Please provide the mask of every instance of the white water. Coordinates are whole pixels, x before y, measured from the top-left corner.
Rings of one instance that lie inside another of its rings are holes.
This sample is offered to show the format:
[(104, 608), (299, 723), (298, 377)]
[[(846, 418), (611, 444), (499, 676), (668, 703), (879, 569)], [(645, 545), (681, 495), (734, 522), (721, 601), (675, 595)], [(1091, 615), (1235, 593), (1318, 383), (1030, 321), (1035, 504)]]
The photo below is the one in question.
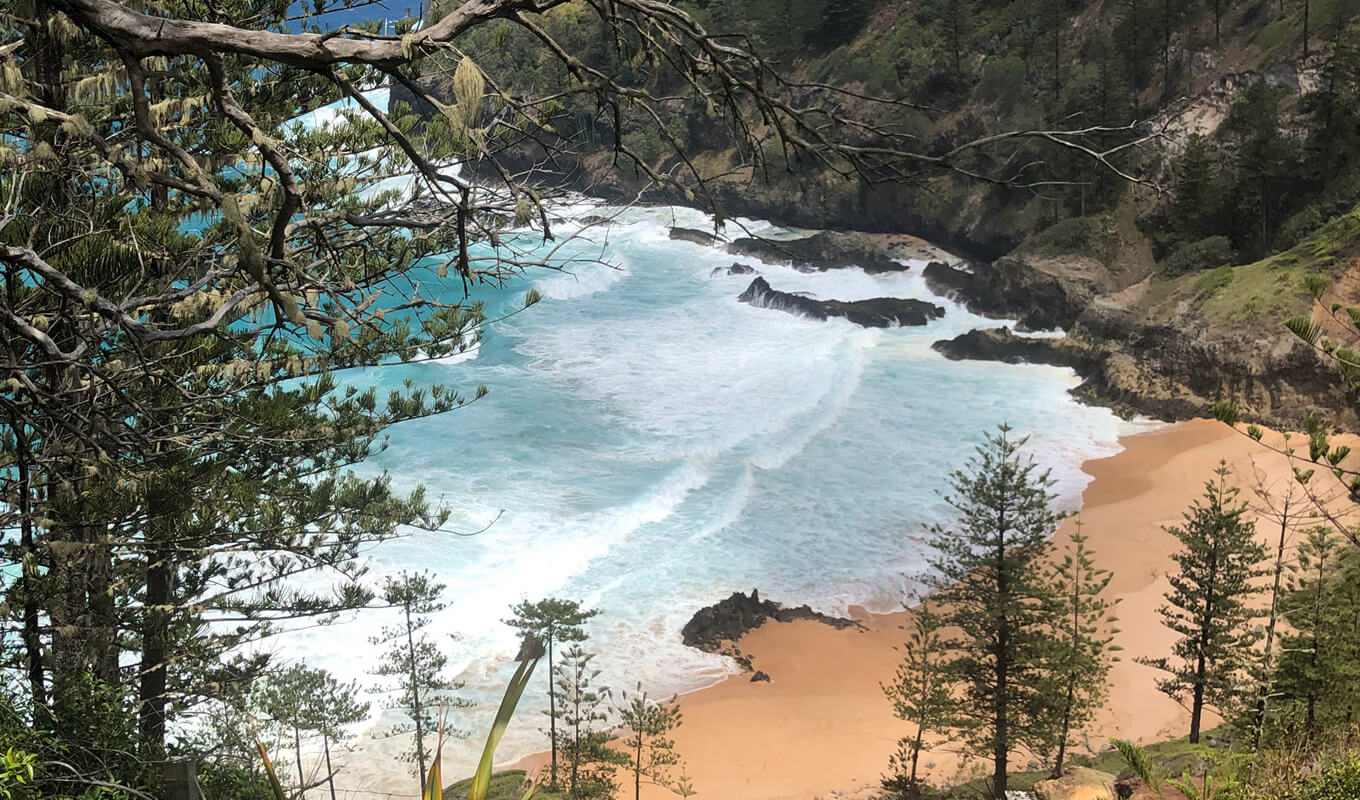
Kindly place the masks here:
[[(541, 304), (492, 328), (478, 349), (441, 362), (394, 367), (355, 378), (395, 387), (403, 380), (491, 388), (491, 395), (465, 409), (392, 428), (390, 447), (367, 466), (388, 471), (398, 487), (424, 486), (454, 510), (450, 528), (471, 532), (499, 520), (478, 537), (415, 533), (372, 552), (373, 576), (429, 568), (448, 584), (449, 607), (430, 627), (478, 707), (454, 722), (469, 731), (486, 731), (519, 643), (502, 621), (521, 598), (569, 597), (602, 612), (589, 628), (603, 682), (623, 689), (642, 682), (654, 696), (699, 689), (735, 671), (730, 660), (684, 648), (678, 632), (695, 610), (736, 590), (758, 588), (767, 597), (841, 614), (854, 604), (882, 612), (900, 607), (922, 566), (920, 533), (949, 514), (940, 497), (948, 470), (961, 466), (983, 434), (1003, 421), (1031, 437), (1030, 452), (1053, 471), (1063, 507), (1073, 508), (1085, 483), (1081, 461), (1113, 453), (1126, 426), (1106, 410), (1077, 405), (1066, 392), (1077, 381), (1070, 369), (947, 361), (929, 348), (932, 341), (993, 324), (928, 291), (917, 264), (907, 274), (869, 275), (856, 268), (806, 274), (667, 238), (669, 224), (711, 230), (711, 219), (691, 209), (632, 209), (609, 230), (567, 248), (569, 253), (605, 253), (612, 265), (589, 265), (571, 274), (540, 272), (481, 295), (491, 315), (516, 307), (532, 285), (545, 295)], [(737, 260), (752, 264), (777, 289), (846, 300), (883, 296), (918, 297), (946, 306), (946, 317), (921, 328), (865, 330), (843, 320), (813, 321), (736, 302), (751, 276), (709, 276)], [(366, 641), (388, 618), (377, 612), (288, 638), (283, 653), (367, 682), (378, 656)], [(539, 729), (547, 675), (538, 675), (498, 754), (502, 762), (545, 748)], [(478, 738), (446, 750), (446, 776), (469, 772), (481, 744)], [(586, 202), (559, 210), (564, 217), (601, 212)], [(775, 232), (769, 224), (744, 220), (752, 230)]]

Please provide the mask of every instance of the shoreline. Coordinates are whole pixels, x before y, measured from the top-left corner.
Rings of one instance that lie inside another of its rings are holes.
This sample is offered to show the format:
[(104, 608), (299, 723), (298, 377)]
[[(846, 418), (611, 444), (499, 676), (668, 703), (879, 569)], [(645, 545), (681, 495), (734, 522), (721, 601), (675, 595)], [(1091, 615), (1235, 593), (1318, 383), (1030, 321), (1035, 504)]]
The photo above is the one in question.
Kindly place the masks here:
[[(865, 625), (867, 630), (839, 630), (814, 621), (769, 622), (741, 637), (739, 647), (772, 681), (752, 682), (746, 672), (679, 696), (684, 723), (675, 733), (676, 749), (687, 765), (687, 774), (700, 796), (771, 800), (810, 800), (823, 797), (868, 798), (876, 789), (898, 740), (913, 730), (894, 716), (879, 686), (894, 676), (911, 610), (874, 615), (856, 607), (849, 616)], [(1097, 565), (1114, 573), (1107, 593), (1118, 602), (1116, 644), (1123, 649), (1110, 671), (1108, 700), (1073, 753), (1098, 752), (1112, 736), (1143, 743), (1185, 735), (1189, 713), (1155, 689), (1155, 669), (1135, 663), (1136, 657), (1165, 655), (1176, 636), (1162, 626), (1156, 610), (1162, 603), (1176, 540), (1161, 527), (1177, 523), (1222, 458), (1232, 468), (1240, 499), (1254, 506), (1248, 518), (1259, 519), (1253, 487), (1278, 488), (1293, 480), (1285, 457), (1214, 420), (1196, 419), (1121, 436), (1118, 454), (1085, 460), (1080, 468), (1093, 478), (1082, 492), (1080, 511), (1064, 521), (1053, 537), (1059, 548), (1068, 541), (1080, 517)], [(922, 756), (922, 773), (933, 782), (956, 782), (973, 777), (982, 765), (965, 763), (957, 753), (938, 746)], [(547, 753), (537, 753), (505, 766), (533, 771), (544, 764)], [(1279, 536), (1279, 522), (1257, 525), (1258, 537), (1267, 542)], [(667, 790), (644, 787), (643, 797), (658, 800), (672, 796)], [(1015, 769), (1027, 769), (1026, 758), (1015, 758)]]

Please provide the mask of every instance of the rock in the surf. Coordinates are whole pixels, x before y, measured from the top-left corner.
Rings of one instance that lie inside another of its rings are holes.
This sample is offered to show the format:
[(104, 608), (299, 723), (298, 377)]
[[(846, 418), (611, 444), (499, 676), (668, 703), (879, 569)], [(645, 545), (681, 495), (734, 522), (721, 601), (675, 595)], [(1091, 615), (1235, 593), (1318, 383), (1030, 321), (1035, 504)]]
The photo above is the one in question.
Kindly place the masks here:
[(774, 290), (763, 277), (757, 277), (737, 299), (757, 307), (779, 310), (817, 320), (823, 320), (829, 317), (842, 317), (863, 327), (921, 326), (944, 315), (945, 308), (928, 302), (907, 298), (877, 298), (855, 301), (819, 300), (803, 295)]
[(758, 591), (754, 590), (748, 595), (738, 592), (713, 605), (700, 609), (682, 629), (682, 640), (686, 645), (708, 652), (723, 652), (725, 644), (737, 641), (746, 633), (769, 620), (785, 622), (801, 619), (813, 620), (841, 629), (861, 626), (857, 621), (824, 615), (805, 605), (794, 608), (784, 608), (779, 603), (759, 598)]

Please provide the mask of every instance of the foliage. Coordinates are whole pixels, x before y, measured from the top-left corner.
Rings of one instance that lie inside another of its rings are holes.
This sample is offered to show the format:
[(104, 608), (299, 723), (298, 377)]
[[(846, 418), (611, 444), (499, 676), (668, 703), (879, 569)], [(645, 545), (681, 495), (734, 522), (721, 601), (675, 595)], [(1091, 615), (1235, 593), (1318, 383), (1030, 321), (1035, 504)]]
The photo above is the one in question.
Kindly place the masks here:
[(549, 670), (549, 727), (550, 755), (548, 788), (558, 789), (558, 759), (559, 739), (557, 728), (558, 716), (557, 703), (559, 678), (554, 658), (554, 647), (560, 643), (575, 643), (585, 641), (587, 637), (584, 628), (585, 623), (599, 614), (597, 610), (583, 609), (577, 601), (555, 598), (546, 598), (537, 602), (523, 601), (511, 608), (513, 616), (504, 623), (520, 631), (522, 635), (546, 647)]
[[(422, 795), (426, 789), (426, 766), (432, 762), (432, 752), (427, 745), (427, 738), (438, 730), (441, 741), (445, 733), (443, 718), (447, 707), (467, 706), (467, 701), (450, 694), (463, 685), (444, 676), (447, 658), (423, 630), (430, 624), (430, 616), (447, 607), (440, 597), (446, 587), (426, 573), (413, 574), (403, 571), (398, 576), (385, 579), (382, 594), (384, 602), (399, 612), (398, 624), (384, 626), (379, 635), (372, 637), (371, 643), (385, 648), (375, 674), (396, 679), (392, 689), (398, 692), (390, 707), (399, 710), (409, 718), (410, 723), (395, 726), (387, 735), (413, 734), (412, 747), (406, 756), (418, 766)], [(469, 734), (453, 731), (451, 735), (464, 739)]]
[(890, 758), (889, 773), (882, 781), (884, 790), (909, 800), (919, 798), (921, 789), (918, 773), (920, 757), (925, 748), (945, 740), (956, 723), (950, 689), (950, 677), (945, 667), (946, 647), (940, 615), (923, 604), (912, 615), (912, 629), (906, 644), (899, 649), (905, 653), (892, 682), (881, 686), (892, 705), (896, 716), (916, 728), (912, 735), (899, 740), (897, 752)]
[(1116, 739), (1111, 739), (1111, 743), (1131, 771), (1147, 786), (1160, 793), (1163, 777), (1159, 768), (1153, 762), (1147, 750), (1128, 740)]
[(661, 702), (650, 699), (639, 683), (633, 695), (622, 691), (620, 702), (615, 708), (616, 720), (628, 733), (619, 739), (622, 749), (627, 755), (627, 762), (622, 766), (633, 775), (635, 800), (640, 800), (641, 786), (644, 779), (655, 785), (665, 787), (678, 793), (679, 784), (671, 774), (671, 768), (682, 764), (669, 735), (682, 724), (682, 716), (675, 698)]
[(1108, 216), (1078, 217), (1066, 219), (1046, 228), (1027, 241), (1026, 246), (1043, 255), (1080, 255), (1090, 257), (1109, 265), (1113, 261), (1118, 245), (1118, 235), (1112, 228), (1113, 222)]
[(1211, 236), (1206, 238), (1182, 245), (1161, 263), (1160, 270), (1163, 275), (1172, 277), (1230, 265), (1236, 261), (1236, 254), (1226, 236)]
[(1261, 590), (1253, 581), (1267, 572), (1259, 567), (1266, 554), (1255, 538), (1255, 524), (1243, 518), (1248, 506), (1236, 500), (1240, 490), (1227, 484), (1231, 471), (1222, 462), (1206, 485), (1202, 501), (1197, 500), (1183, 515), (1184, 524), (1165, 529), (1179, 540), (1182, 549), (1172, 556), (1180, 571), (1170, 576), (1171, 588), (1160, 611), (1165, 625), (1180, 636), (1173, 647), (1173, 657), (1139, 660), (1169, 674), (1158, 682), (1158, 689), (1187, 707), (1191, 713), (1189, 742), (1199, 742), (1203, 710), (1208, 706), (1227, 716), (1238, 710), (1243, 702), (1244, 677), (1253, 657), (1252, 648), (1261, 635), (1250, 623), (1259, 615), (1250, 598)]
[(558, 732), (558, 749), (562, 755), (566, 794), (573, 800), (589, 800), (612, 798), (618, 788), (616, 775), (618, 768), (628, 763), (627, 756), (608, 746), (617, 738), (607, 725), (609, 717), (605, 703), (610, 693), (608, 688), (595, 684), (600, 672), (590, 664), (595, 656), (575, 644), (565, 651), (562, 663), (557, 667), (556, 683), (561, 705), (557, 713), (562, 726)]
[(1113, 576), (1112, 572), (1095, 566), (1092, 553), (1087, 546), (1087, 538), (1078, 519), (1077, 529), (1061, 553), (1061, 559), (1051, 567), (1048, 576), (1053, 590), (1057, 648), (1051, 662), (1047, 691), (1060, 710), (1054, 716), (1054, 737), (1048, 750), (1056, 749), (1052, 775), (1059, 778), (1072, 731), (1080, 730), (1093, 718), (1095, 710), (1103, 706), (1107, 695), (1107, 681), (1113, 652), (1119, 649), (1114, 643), (1114, 604), (1103, 596)]
[(952, 473), (946, 502), (959, 514), (955, 526), (931, 528), (933, 553), (928, 562), (933, 573), (925, 579), (934, 592), (943, 627), (957, 631), (945, 637), (948, 654), (942, 663), (957, 697), (956, 723), (971, 752), (990, 758), (993, 764), (993, 791), (999, 799), (1007, 789), (1008, 755), (1022, 746), (1041, 751), (1051, 736), (1054, 702), (1043, 679), (1054, 655), (1051, 632), (1057, 625), (1052, 587), (1044, 577), (1042, 566), (1061, 516), (1052, 510), (1051, 477), (1021, 452), (1026, 440), (1012, 436), (1010, 427), (1003, 425), (978, 446), (966, 469)]
[(1360, 587), (1355, 583), (1360, 574), (1354, 549), (1327, 526), (1310, 530), (1296, 552), (1281, 605), (1282, 614), (1291, 629), (1282, 636), (1274, 683), (1278, 694), (1271, 722), (1276, 738), (1299, 738), (1308, 743), (1326, 730), (1344, 729), (1352, 725), (1360, 711), (1360, 642), (1357, 636), (1356, 621), (1360, 616)]
[[(312, 668), (300, 663), (267, 675), (253, 689), (250, 705), (260, 718), (271, 720), (283, 728), (283, 739), (291, 730), (293, 746), (293, 756), (298, 778), (297, 787), (301, 790), (307, 786), (307, 779), (304, 775), (302, 741), (316, 735), (322, 736), (324, 752), (328, 761), (331, 740), (345, 737), (345, 728), (368, 719), (369, 703), (358, 700), (359, 688), (356, 683), (342, 684), (325, 670)], [(326, 780), (333, 785), (333, 777), (328, 762)]]
[(37, 755), (11, 746), (0, 755), (0, 797), (4, 800), (23, 800), (28, 797), (37, 797), (30, 791), (36, 775)]

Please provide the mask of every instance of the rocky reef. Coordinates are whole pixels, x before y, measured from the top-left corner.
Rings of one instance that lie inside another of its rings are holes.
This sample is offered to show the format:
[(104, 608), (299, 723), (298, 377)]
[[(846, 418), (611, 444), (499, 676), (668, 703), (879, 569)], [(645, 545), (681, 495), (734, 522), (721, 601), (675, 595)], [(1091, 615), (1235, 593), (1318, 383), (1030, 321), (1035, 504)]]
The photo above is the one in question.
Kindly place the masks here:
[(877, 298), (855, 301), (819, 300), (803, 295), (774, 290), (763, 277), (757, 277), (737, 299), (757, 307), (783, 311), (817, 320), (823, 320), (833, 317), (841, 317), (863, 327), (922, 326), (944, 315), (946, 309), (928, 302), (907, 298)]
[(707, 246), (711, 246), (724, 243), (726, 240), (714, 233), (690, 228), (672, 227), (669, 231), (669, 239), (674, 240), (684, 241)]
[(1073, 367), (1081, 371), (1089, 367), (1095, 356), (1089, 348), (1069, 341), (1064, 337), (1031, 337), (1018, 335), (1009, 328), (999, 327), (988, 329), (975, 329), (951, 339), (934, 342), (933, 348), (951, 360), (987, 360), (1013, 364), (1028, 363)]
[(883, 248), (872, 237), (852, 232), (825, 231), (807, 237), (785, 240), (743, 237), (736, 239), (727, 245), (728, 252), (738, 255), (753, 257), (770, 264), (788, 264), (802, 271), (822, 271), (849, 266), (857, 266), (870, 273), (906, 271), (909, 267), (885, 254)]
[(816, 621), (838, 629), (861, 628), (861, 624), (853, 620), (828, 616), (815, 611), (806, 605), (790, 608), (760, 597), (754, 588), (749, 595), (737, 592), (713, 605), (699, 609), (682, 629), (682, 640), (685, 645), (708, 652), (730, 654), (731, 645), (739, 640), (743, 635), (768, 621), (787, 622), (804, 619)]
[(732, 276), (753, 275), (758, 273), (752, 266), (739, 263), (734, 263), (728, 267), (717, 267), (712, 270), (711, 277), (716, 277), (724, 275)]

